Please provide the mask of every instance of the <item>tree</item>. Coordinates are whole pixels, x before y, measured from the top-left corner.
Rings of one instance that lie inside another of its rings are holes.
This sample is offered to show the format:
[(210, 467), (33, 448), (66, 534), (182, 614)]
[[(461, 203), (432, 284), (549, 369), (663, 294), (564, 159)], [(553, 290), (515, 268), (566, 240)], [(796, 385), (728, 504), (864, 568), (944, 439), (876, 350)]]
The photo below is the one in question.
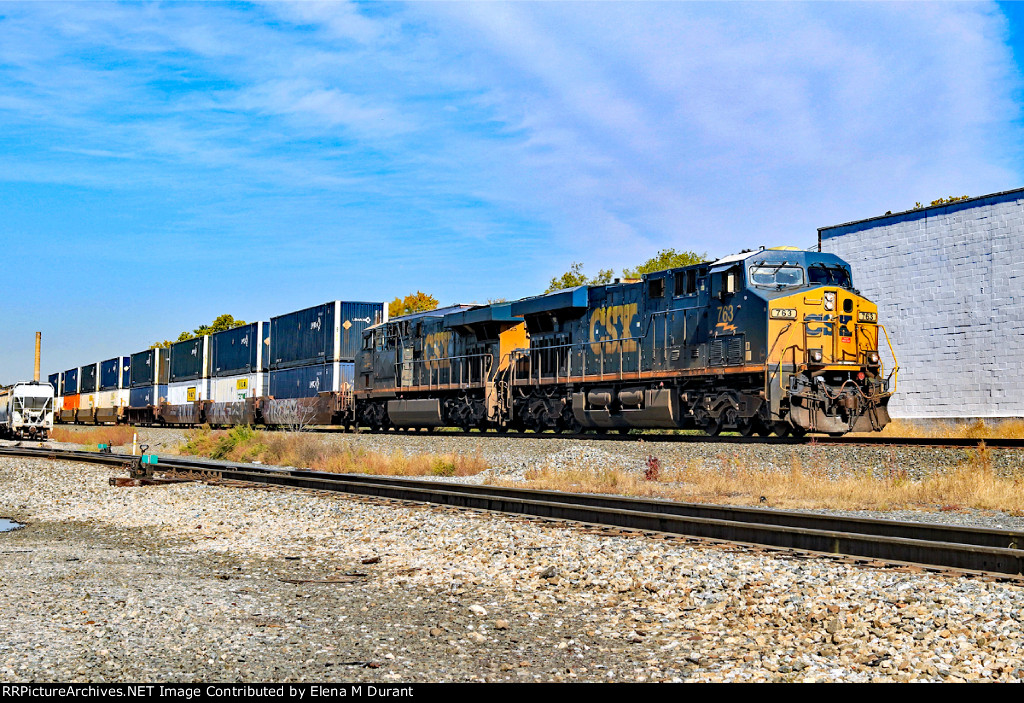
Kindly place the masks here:
[[(707, 255), (688, 251), (677, 252), (674, 248), (659, 251), (657, 255), (634, 269), (623, 269), (622, 277), (628, 279), (637, 279), (646, 274), (668, 269), (693, 265), (707, 260)], [(614, 274), (612, 269), (600, 270), (596, 276), (589, 278), (583, 273), (583, 265), (575, 261), (571, 266), (569, 271), (559, 277), (553, 278), (544, 293), (570, 288), (582, 285), (602, 285), (612, 282)]]
[(433, 310), (438, 307), (438, 300), (432, 296), (424, 293), (421, 290), (403, 297), (396, 297), (393, 301), (388, 304), (389, 317), (396, 317), (413, 313)]
[(574, 262), (571, 266), (569, 271), (558, 277), (551, 279), (548, 287), (544, 293), (585, 285), (598, 285), (612, 282), (613, 274), (613, 269), (600, 270), (596, 276), (588, 279), (582, 270), (582, 263)]
[(214, 319), (212, 323), (208, 325), (204, 324), (196, 328), (193, 332), (183, 331), (179, 336), (175, 342), (168, 340), (152, 344), (149, 348), (168, 348), (176, 342), (186, 341), (197, 337), (231, 329), (248, 324), (244, 321), (240, 320), (235, 320), (231, 314), (222, 314)]
[[(962, 196), (950, 196), (945, 198), (941, 198), (931, 201), (927, 207), (949, 204), (970, 199), (970, 196), (964, 195)], [(921, 209), (926, 207), (919, 202), (915, 202), (914, 210)]]
[(657, 255), (634, 269), (623, 269), (623, 278), (639, 278), (643, 275), (669, 269), (688, 266), (700, 263), (707, 260), (707, 253), (698, 254), (691, 251), (684, 251), (678, 252), (672, 248), (659, 251)]

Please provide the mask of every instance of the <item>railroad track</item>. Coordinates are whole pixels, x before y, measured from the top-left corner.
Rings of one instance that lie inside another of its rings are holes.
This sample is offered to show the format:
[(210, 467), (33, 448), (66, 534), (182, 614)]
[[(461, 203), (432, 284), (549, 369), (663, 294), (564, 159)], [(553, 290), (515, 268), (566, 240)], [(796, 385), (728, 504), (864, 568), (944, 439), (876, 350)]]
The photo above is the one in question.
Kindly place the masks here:
[[(308, 470), (231, 463), (190, 457), (162, 456), (151, 474), (168, 474), (209, 480), (220, 479), (344, 493), (573, 522), (789, 550), (793, 550), (879, 562), (906, 564), (1019, 578), (1024, 574), (1024, 531), (997, 530), (813, 514), (799, 512), (672, 502), (603, 495), (562, 493), (549, 491), (352, 474), (333, 474)], [(3, 447), (0, 455), (92, 462), (123, 467), (137, 477), (147, 474), (136, 456), (18, 447)]]
[[(539, 433), (531, 432), (483, 432), (398, 430), (397, 434), (404, 436), (426, 436), (492, 438), (526, 438), (543, 440), (572, 439), (619, 442), (629, 441), (696, 443), (747, 444), (776, 445), (814, 445), (958, 448), (975, 448), (982, 444), (991, 448), (1024, 449), (1024, 438), (939, 438), (917, 437), (850, 436), (833, 437), (813, 435), (801, 437), (756, 436), (748, 437), (737, 435), (711, 436), (704, 434), (657, 434), (653, 433), (625, 434), (615, 432), (604, 434), (589, 433), (581, 434), (565, 434), (551, 431)], [(324, 433), (345, 431), (343, 427), (318, 426), (305, 429), (306, 431)]]

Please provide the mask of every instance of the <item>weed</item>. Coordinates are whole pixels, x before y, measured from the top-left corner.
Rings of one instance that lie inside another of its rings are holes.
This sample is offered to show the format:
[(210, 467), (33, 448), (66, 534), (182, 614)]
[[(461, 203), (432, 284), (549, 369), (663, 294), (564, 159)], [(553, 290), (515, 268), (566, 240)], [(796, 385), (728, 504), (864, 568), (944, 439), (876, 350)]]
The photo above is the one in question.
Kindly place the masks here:
[(647, 457), (647, 468), (644, 475), (644, 479), (647, 481), (657, 481), (660, 474), (660, 460), (652, 455)]
[(431, 463), (431, 474), (435, 476), (442, 476), (447, 477), (454, 476), (457, 468), (454, 462), (439, 457), (434, 459)]
[(402, 454), (389, 455), (369, 452), (349, 446), (331, 446), (315, 435), (293, 432), (267, 432), (241, 426), (227, 431), (212, 431), (208, 428), (200, 428), (190, 432), (185, 443), (180, 448), (181, 453), (244, 462), (260, 461), (265, 464), (299, 467), (336, 473), (359, 473), (407, 476), (462, 476), (475, 475), (490, 467), (478, 454), (468, 455), (459, 454), (406, 456)]

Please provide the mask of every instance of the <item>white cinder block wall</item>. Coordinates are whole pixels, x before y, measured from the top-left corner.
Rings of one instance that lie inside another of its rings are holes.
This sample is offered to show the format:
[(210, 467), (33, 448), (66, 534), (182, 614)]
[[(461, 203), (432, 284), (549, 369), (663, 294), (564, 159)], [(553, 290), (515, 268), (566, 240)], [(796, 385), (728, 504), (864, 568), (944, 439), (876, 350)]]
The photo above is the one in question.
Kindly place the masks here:
[(977, 417), (1024, 417), (1024, 188), (950, 204), (819, 229), (821, 250), (839, 255), (853, 266), (854, 286), (879, 305), (879, 320), (887, 329), (900, 365), (898, 389), (889, 407), (893, 417), (942, 418)]

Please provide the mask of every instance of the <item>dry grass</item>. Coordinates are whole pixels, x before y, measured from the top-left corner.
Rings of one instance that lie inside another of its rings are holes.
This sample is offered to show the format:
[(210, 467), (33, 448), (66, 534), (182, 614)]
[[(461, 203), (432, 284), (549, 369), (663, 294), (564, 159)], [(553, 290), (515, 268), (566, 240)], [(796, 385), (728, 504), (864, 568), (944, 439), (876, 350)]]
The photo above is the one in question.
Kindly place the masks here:
[(880, 433), (858, 433), (850, 436), (916, 437), (939, 438), (993, 439), (998, 438), (1024, 438), (1024, 419), (1010, 418), (1008, 419), (978, 419), (967, 421), (892, 420)]
[(82, 427), (68, 427), (62, 426), (54, 427), (50, 434), (51, 439), (61, 442), (95, 446), (99, 444), (107, 444), (111, 446), (130, 445), (136, 432), (135, 427), (123, 425), (110, 426)]
[(332, 447), (316, 436), (302, 433), (264, 432), (246, 427), (236, 427), (227, 431), (193, 430), (180, 450), (185, 454), (243, 462), (259, 461), (266, 464), (297, 467), (337, 473), (361, 473), (397, 476), (466, 476), (478, 474), (490, 467), (478, 454), (470, 455), (455, 454), (433, 455), (428, 454), (408, 456), (400, 454), (388, 455), (365, 451), (349, 447)]
[[(990, 451), (981, 444), (961, 465), (922, 479), (912, 479), (893, 456), (883, 476), (836, 467), (806, 465), (794, 449), (786, 470), (773, 469), (741, 454), (721, 454), (717, 468), (709, 469), (695, 463), (674, 467), (658, 466), (645, 472), (620, 470), (594, 466), (542, 467), (526, 472), (527, 487), (573, 492), (617, 494), (683, 501), (748, 505), (764, 503), (772, 507), (799, 509), (823, 508), (861, 510), (919, 509), (953, 511), (972, 508), (1024, 515), (1024, 475), (1004, 477), (994, 473)], [(231, 460), (301, 467), (331, 472), (407, 476), (469, 476), (489, 468), (480, 455), (386, 455), (330, 445), (321, 437), (303, 433), (261, 432), (242, 426), (226, 431), (194, 430), (181, 453)], [(525, 485), (499, 480), (495, 485)]]
[(1024, 477), (998, 477), (993, 471), (989, 450), (981, 446), (969, 460), (950, 470), (915, 481), (893, 462), (886, 476), (879, 478), (865, 471), (837, 478), (825, 467), (807, 467), (794, 452), (788, 470), (769, 469), (736, 455), (721, 457), (721, 467), (710, 470), (693, 465), (680, 468), (659, 468), (656, 480), (647, 480), (642, 473), (591, 467), (560, 469), (540, 468), (527, 473), (528, 485), (533, 488), (586, 493), (608, 493), (660, 498), (680, 501), (752, 505), (762, 503), (779, 508), (875, 510), (914, 509), (955, 511), (968, 508), (1000, 511), (1020, 515), (1024, 514)]

